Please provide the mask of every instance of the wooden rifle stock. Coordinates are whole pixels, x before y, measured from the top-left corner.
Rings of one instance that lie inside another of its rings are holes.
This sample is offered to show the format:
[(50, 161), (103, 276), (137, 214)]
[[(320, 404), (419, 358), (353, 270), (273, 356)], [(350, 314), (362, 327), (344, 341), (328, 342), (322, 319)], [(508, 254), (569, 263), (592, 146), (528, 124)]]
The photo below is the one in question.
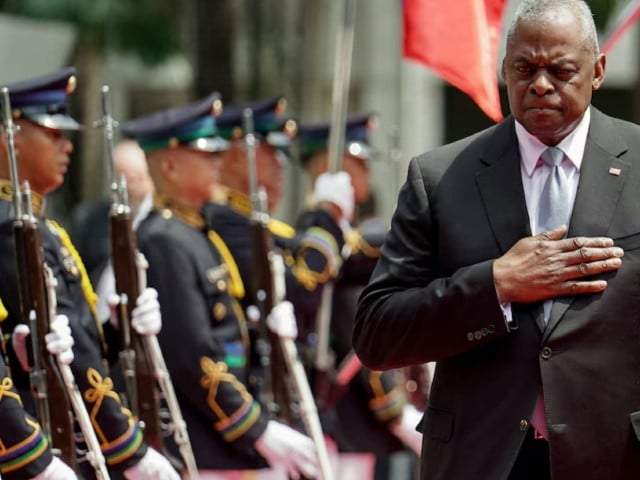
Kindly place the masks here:
[(253, 291), (262, 315), (259, 327), (262, 338), (257, 340), (267, 342), (266, 350), (262, 353), (268, 353), (269, 357), (264, 363), (268, 366), (266, 385), (265, 386), (267, 399), (273, 402), (272, 409), (276, 411), (279, 417), (288, 424), (293, 424), (295, 417), (287, 383), (289, 375), (283, 351), (280, 344), (278, 335), (272, 332), (266, 325), (266, 317), (271, 311), (275, 304), (273, 279), (270, 256), (273, 249), (273, 240), (265, 225), (259, 219), (253, 218), (252, 224), (253, 258), (255, 269)]
[(69, 398), (62, 378), (54, 357), (50, 355), (46, 347), (45, 336), (49, 331), (50, 320), (45, 280), (44, 259), (39, 228), (35, 218), (25, 218), (14, 221), (13, 228), (17, 266), (22, 322), (30, 326), (32, 345), (31, 351), (32, 363), (30, 376), (31, 388), (40, 424), (51, 445), (53, 452), (74, 469), (77, 467), (75, 449), (73, 419), (73, 415)]
[[(54, 358), (50, 355), (46, 347), (45, 336), (50, 330), (50, 318), (47, 300), (48, 294), (45, 278), (45, 264), (38, 221), (32, 214), (30, 191), (26, 183), (24, 196), (19, 185), (14, 138), (17, 127), (13, 121), (9, 90), (3, 86), (1, 94), (3, 117), (3, 133), (7, 141), (8, 159), (13, 192), (14, 213), (13, 232), (21, 322), (30, 326), (32, 345), (30, 352), (30, 382), (40, 424), (55, 454), (59, 455), (69, 466), (75, 469), (77, 465), (75, 453), (73, 418), (70, 402), (61, 376)], [(27, 213), (23, 216), (23, 205)]]
[(125, 179), (118, 179), (113, 156), (113, 140), (114, 130), (117, 124), (110, 115), (110, 98), (109, 87), (105, 85), (102, 89), (103, 118), (94, 125), (103, 129), (105, 152), (111, 174), (111, 183), (112, 205), (110, 215), (110, 244), (116, 291), (121, 300), (118, 310), (120, 345), (120, 361), (127, 388), (128, 405), (141, 422), (145, 441), (154, 448), (162, 450), (162, 441), (159, 406), (160, 400), (156, 386), (153, 365), (140, 335), (130, 326), (130, 318), (141, 290), (138, 276), (136, 239), (134, 235)]
[(298, 426), (301, 420), (307, 433), (314, 443), (319, 461), (322, 480), (334, 480), (326, 445), (314, 399), (294, 341), (288, 338), (282, 338), (267, 326), (266, 318), (278, 303), (285, 300), (286, 294), (284, 260), (275, 252), (273, 238), (268, 228), (269, 217), (265, 190), (257, 186), (257, 177), (255, 151), (255, 139), (253, 131), (253, 113), (247, 108), (244, 112), (244, 120), (252, 202), (251, 226), (252, 230), (252, 249), (255, 272), (252, 286), (254, 298), (258, 304), (261, 315), (259, 326), (260, 332), (268, 344), (269, 358), (262, 361), (268, 367), (267, 376), (267, 401), (271, 400), (275, 412), (282, 421), (292, 426)]
[[(116, 124), (109, 114), (109, 86), (102, 86), (103, 119), (97, 124), (103, 128), (105, 140), (105, 149), (112, 175), (112, 206), (110, 214), (111, 251), (116, 291), (121, 299), (118, 312), (120, 343), (120, 362), (131, 407), (141, 423), (145, 440), (151, 446), (165, 455), (176, 469), (192, 480), (199, 480), (198, 471), (187, 430), (157, 338), (153, 336), (146, 337), (137, 333), (130, 323), (131, 315), (139, 295), (146, 286), (146, 275), (147, 261), (138, 250), (128, 200), (126, 182), (124, 178), (118, 181), (113, 156), (113, 129)], [(182, 456), (182, 462), (164, 449), (160, 409), (161, 394), (166, 402), (171, 418), (170, 430)]]
[[(157, 388), (154, 368), (142, 338), (130, 324), (131, 313), (135, 307), (135, 303), (140, 293), (137, 265), (137, 250), (128, 207), (114, 204), (110, 217), (112, 259), (116, 289), (121, 298), (126, 299), (121, 305), (119, 319), (119, 329), (121, 344), (121, 360), (126, 359), (124, 363), (133, 361), (133, 365), (121, 365), (125, 379), (132, 390), (127, 392), (133, 410), (142, 424), (145, 441), (158, 451), (162, 450), (162, 436), (159, 411), (160, 399)], [(135, 379), (130, 378), (135, 374)]]

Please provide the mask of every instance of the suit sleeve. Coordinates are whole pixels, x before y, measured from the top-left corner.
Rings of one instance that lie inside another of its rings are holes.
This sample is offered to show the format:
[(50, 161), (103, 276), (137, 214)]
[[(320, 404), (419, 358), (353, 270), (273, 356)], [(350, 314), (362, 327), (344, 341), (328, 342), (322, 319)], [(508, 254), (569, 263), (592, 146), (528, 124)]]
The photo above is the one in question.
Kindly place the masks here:
[[(445, 227), (440, 222), (455, 222), (455, 218), (439, 218), (430, 197), (436, 195), (437, 180), (423, 176), (431, 159), (417, 157), (410, 162), (407, 181), (401, 189), (389, 232), (381, 251), (381, 255), (368, 285), (360, 297), (352, 339), (354, 349), (364, 364), (375, 370), (385, 370), (407, 365), (439, 360), (477, 347), (506, 334), (506, 325), (496, 296), (492, 271), (493, 259), (463, 267), (445, 277), (439, 270), (438, 257), (447, 246), (439, 245), (438, 230)], [(472, 335), (481, 328), (492, 328), (492, 334), (477, 339)], [(473, 232), (469, 232), (469, 241), (473, 243)]]

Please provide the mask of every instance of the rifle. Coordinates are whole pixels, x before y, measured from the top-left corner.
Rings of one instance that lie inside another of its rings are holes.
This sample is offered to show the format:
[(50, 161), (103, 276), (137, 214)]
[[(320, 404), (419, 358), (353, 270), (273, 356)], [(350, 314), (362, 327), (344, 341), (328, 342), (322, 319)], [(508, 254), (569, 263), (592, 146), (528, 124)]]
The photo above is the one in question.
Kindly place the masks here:
[(259, 345), (258, 349), (265, 367), (267, 404), (289, 425), (294, 424), (297, 417), (301, 419), (308, 434), (314, 443), (319, 460), (323, 480), (333, 480), (333, 476), (326, 445), (314, 399), (309, 385), (304, 367), (299, 358), (297, 349), (293, 340), (282, 338), (266, 326), (266, 317), (278, 302), (284, 300), (286, 291), (284, 275), (285, 270), (283, 257), (274, 251), (273, 239), (268, 228), (269, 217), (265, 189), (257, 186), (256, 160), (252, 110), (248, 107), (244, 112), (245, 138), (252, 206), (251, 222), (253, 249), (253, 259), (256, 270), (253, 289), (261, 314)]
[(44, 434), (52, 447), (52, 451), (75, 470), (77, 466), (74, 438), (73, 417), (68, 396), (57, 365), (55, 361), (46, 348), (45, 336), (49, 331), (50, 322), (45, 282), (44, 259), (38, 222), (31, 210), (31, 203), (27, 185), (26, 202), (19, 185), (14, 139), (17, 128), (13, 121), (8, 88), (2, 88), (3, 132), (7, 141), (9, 162), (13, 194), (14, 211), (13, 232), (20, 308), (21, 322), (29, 325), (31, 333), (30, 368), (30, 383), (38, 418)]
[[(95, 471), (97, 480), (109, 480), (110, 478), (106, 465), (105, 459), (100, 447), (100, 443), (94, 430), (88, 413), (70, 367), (62, 362), (56, 356), (56, 363), (65, 386), (75, 415), (87, 446), (87, 459)], [(49, 319), (55, 316), (57, 309), (56, 287), (58, 283), (50, 267), (44, 264), (45, 280), (49, 309)]]
[[(357, 0), (345, 0), (345, 12), (342, 26), (338, 31), (336, 50), (332, 97), (332, 113), (328, 145), (328, 169), (332, 174), (341, 170), (344, 147), (344, 141), (346, 126), (346, 115), (348, 103), (348, 89), (350, 80)], [(334, 286), (333, 282), (329, 281), (323, 287), (320, 306), (316, 316), (316, 339), (314, 365), (315, 374), (314, 387), (320, 408), (327, 408), (331, 402), (336, 399), (337, 392), (332, 384), (333, 370), (335, 366), (335, 357), (330, 348), (329, 342)], [(358, 369), (352, 368), (358, 359), (353, 355), (350, 359), (354, 359), (343, 372), (357, 373)], [(341, 255), (346, 258), (349, 253), (345, 248)], [(348, 381), (338, 388), (343, 391)]]
[(178, 465), (178, 460), (164, 453), (180, 471), (185, 469), (192, 480), (198, 480), (197, 468), (186, 427), (158, 341), (155, 336), (141, 336), (130, 326), (130, 316), (135, 306), (135, 301), (146, 286), (146, 270), (148, 264), (143, 254), (138, 251), (131, 216), (125, 178), (117, 179), (115, 164), (113, 157), (113, 131), (117, 124), (110, 114), (109, 86), (102, 86), (103, 119), (97, 123), (103, 128), (106, 154), (111, 172), (112, 205), (110, 215), (111, 251), (116, 290), (120, 298), (118, 313), (120, 340), (120, 360), (131, 408), (139, 420), (147, 443), (159, 451), (163, 451), (162, 430), (160, 419), (160, 398), (164, 398), (167, 403), (171, 418), (170, 430), (183, 458), (185, 465)]
[(2, 106), (5, 113), (4, 130), (7, 139), (14, 201), (15, 219), (13, 226), (21, 316), (23, 320), (28, 316), (31, 335), (31, 349), (30, 382), (38, 417), (45, 435), (52, 446), (53, 453), (59, 456), (71, 467), (77, 470), (74, 434), (74, 413), (87, 445), (87, 459), (94, 469), (98, 480), (109, 480), (106, 463), (88, 413), (70, 368), (56, 357), (50, 355), (46, 347), (45, 335), (49, 333), (51, 320), (56, 316), (57, 300), (55, 290), (57, 282), (50, 267), (45, 263), (39, 227), (31, 207), (31, 193), (27, 181), (21, 191), (18, 182), (17, 165), (13, 138), (16, 128), (12, 120), (8, 88), (2, 88)]

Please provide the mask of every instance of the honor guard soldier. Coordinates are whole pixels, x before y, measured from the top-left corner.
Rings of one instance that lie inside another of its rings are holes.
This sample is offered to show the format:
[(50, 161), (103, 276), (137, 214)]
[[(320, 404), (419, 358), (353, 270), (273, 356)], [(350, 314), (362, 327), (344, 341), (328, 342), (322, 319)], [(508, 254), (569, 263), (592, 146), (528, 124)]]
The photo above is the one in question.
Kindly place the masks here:
[[(75, 344), (73, 349), (74, 359), (70, 367), (85, 404), (108, 466), (116, 473), (120, 472), (130, 479), (177, 479), (178, 475), (166, 459), (144, 443), (142, 432), (135, 418), (122, 405), (105, 364), (107, 352), (100, 321), (95, 312), (96, 297), (82, 262), (67, 233), (59, 224), (45, 217), (45, 196), (56, 189), (62, 184), (69, 165), (73, 145), (63, 132), (81, 129), (80, 125), (66, 111), (67, 95), (74, 90), (76, 83), (76, 68), (70, 67), (53, 73), (8, 86), (13, 120), (19, 129), (15, 134), (15, 148), (19, 183), (28, 182), (32, 193), (31, 208), (39, 224), (45, 263), (50, 267), (56, 280), (57, 313), (67, 316)], [(14, 219), (13, 196), (8, 157), (9, 153), (6, 137), (2, 136), (0, 147), (0, 250), (2, 254), (0, 265), (0, 294), (5, 301), (8, 314), (3, 326), (6, 332), (12, 332), (20, 318), (20, 310), (12, 225)], [(142, 334), (158, 331), (160, 324), (159, 307), (154, 295), (145, 290), (138, 300), (138, 306), (132, 313), (132, 325)], [(13, 380), (25, 403), (30, 403), (29, 379), (26, 373), (18, 369), (13, 369)], [(86, 462), (80, 462), (80, 468), (89, 479), (94, 473)], [(17, 358), (15, 349), (8, 345), (8, 356), (11, 363)]]
[[(0, 473), (4, 480), (36, 479), (40, 480), (59, 479), (76, 479), (74, 471), (57, 457), (53, 456), (50, 446), (37, 420), (24, 410), (21, 398), (14, 386), (8, 366), (5, 362), (4, 337), (1, 341), (3, 349), (0, 359), (0, 445)], [(73, 360), (72, 346), (73, 342), (68, 326), (68, 319), (61, 314), (52, 324), (52, 333), (48, 336), (47, 348), (52, 355), (59, 355), (67, 365)], [(0, 299), (0, 325), (9, 314)], [(25, 357), (24, 369), (28, 368)], [(28, 330), (22, 332), (28, 334)]]
[[(323, 420), (326, 430), (336, 441), (339, 452), (339, 478), (373, 479), (376, 458), (381, 458), (404, 448), (404, 443), (419, 451), (420, 436), (415, 430), (421, 415), (409, 404), (394, 372), (375, 372), (361, 367), (348, 383), (329, 400), (335, 405), (324, 413)], [(358, 296), (373, 270), (386, 232), (381, 222), (366, 222), (369, 226), (360, 230), (357, 226), (347, 228), (344, 263), (339, 277), (335, 283), (331, 306), (331, 345), (337, 365), (355, 363), (351, 346), (351, 335)], [(345, 149), (342, 161), (342, 171), (347, 172), (352, 183), (356, 209), (370, 199), (370, 176), (368, 163), (375, 152), (369, 141), (369, 134), (376, 118), (372, 114), (353, 115), (347, 119), (345, 133)], [(299, 130), (300, 158), (312, 185), (316, 185), (314, 199), (329, 197), (337, 192), (325, 191), (321, 180), (328, 168), (328, 143), (330, 128), (329, 123), (301, 124)], [(309, 224), (310, 214), (304, 211), (297, 224), (302, 228)], [(338, 370), (337, 378), (343, 377)], [(358, 221), (349, 217), (350, 222)]]
[[(266, 213), (271, 214), (278, 206), (284, 189), (283, 176), (284, 161), (288, 161), (290, 143), (297, 133), (297, 125), (294, 119), (283, 116), (285, 101), (283, 97), (276, 96), (256, 102), (227, 106), (218, 120), (220, 134), (229, 140), (230, 146), (223, 156), (220, 188), (216, 189), (215, 200), (206, 205), (205, 212), (207, 219), (229, 247), (232, 262), (236, 265), (244, 287), (235, 293), (245, 309), (257, 303), (252, 287), (256, 273), (252, 250), (251, 225), (252, 210), (248, 159), (246, 154), (243, 112), (246, 108), (252, 109), (256, 142), (256, 169), (257, 185), (265, 189), (268, 202)], [(275, 245), (282, 253), (286, 263), (285, 268), (287, 299), (293, 303), (298, 318), (313, 318), (320, 303), (322, 287), (327, 281), (337, 278), (342, 262), (340, 252), (345, 241), (340, 223), (343, 210), (353, 210), (352, 186), (344, 176), (327, 176), (327, 190), (347, 193), (342, 195), (350, 206), (338, 205), (330, 200), (319, 202), (304, 230), (296, 231), (292, 226), (273, 218), (269, 219), (268, 228), (273, 237)]]
[(138, 228), (138, 246), (149, 262), (148, 283), (158, 290), (164, 325), (158, 337), (188, 429), (201, 479), (237, 479), (250, 477), (260, 479), (286, 479), (288, 473), (296, 479), (301, 475), (313, 477), (318, 469), (312, 439), (270, 418), (268, 411), (248, 389), (248, 353), (251, 347), (244, 313), (232, 294), (242, 283), (228, 252), (228, 247), (216, 232), (206, 225), (202, 210), (219, 180), (222, 152), (229, 143), (217, 135), (216, 117), (222, 105), (217, 93), (190, 104), (161, 111), (128, 122), (121, 128), (124, 134), (137, 140), (146, 155), (150, 173), (155, 187), (154, 208)]

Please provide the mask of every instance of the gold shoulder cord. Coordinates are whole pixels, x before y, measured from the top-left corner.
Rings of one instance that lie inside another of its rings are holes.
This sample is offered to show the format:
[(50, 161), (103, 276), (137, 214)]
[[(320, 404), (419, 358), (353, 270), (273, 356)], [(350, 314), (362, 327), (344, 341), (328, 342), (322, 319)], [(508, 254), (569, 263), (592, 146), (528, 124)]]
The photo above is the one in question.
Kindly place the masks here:
[(55, 221), (47, 219), (47, 223), (57, 232), (62, 244), (69, 252), (78, 267), (81, 278), (81, 287), (95, 321), (103, 348), (104, 352), (107, 352), (107, 346), (104, 338), (104, 334), (101, 322), (98, 318), (96, 309), (98, 297), (93, 288), (85, 267), (78, 252), (72, 242), (66, 230)]
[(227, 246), (220, 236), (214, 230), (208, 230), (208, 237), (211, 243), (216, 247), (228, 269), (229, 277), (228, 281), (229, 287), (229, 292), (237, 299), (242, 299), (245, 295), (245, 289), (236, 263), (232, 255)]

